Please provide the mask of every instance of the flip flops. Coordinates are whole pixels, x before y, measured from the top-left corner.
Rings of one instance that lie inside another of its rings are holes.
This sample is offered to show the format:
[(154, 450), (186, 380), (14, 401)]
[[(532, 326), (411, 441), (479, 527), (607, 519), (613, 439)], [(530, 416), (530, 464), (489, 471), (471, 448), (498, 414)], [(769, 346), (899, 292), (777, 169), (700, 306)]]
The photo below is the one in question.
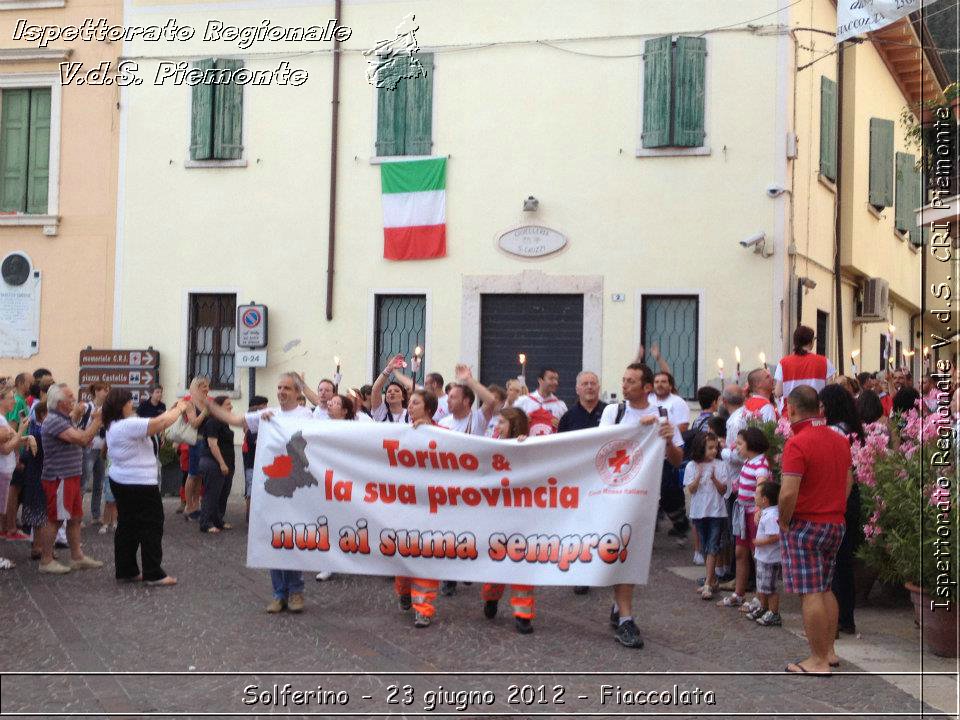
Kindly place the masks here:
[[(832, 677), (832, 673), (828, 672), (815, 672), (808, 670), (802, 665), (800, 660), (798, 660), (785, 666), (784, 671), (785, 673), (813, 677), (828, 678)], [(792, 666), (798, 669), (791, 669)]]

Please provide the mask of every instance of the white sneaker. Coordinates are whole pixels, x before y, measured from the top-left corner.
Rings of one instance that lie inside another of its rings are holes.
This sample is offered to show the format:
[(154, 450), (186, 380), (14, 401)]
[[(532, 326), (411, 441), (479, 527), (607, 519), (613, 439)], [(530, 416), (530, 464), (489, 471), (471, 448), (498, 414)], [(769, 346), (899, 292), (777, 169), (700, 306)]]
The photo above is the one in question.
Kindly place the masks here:
[(106, 534), (107, 531), (109, 527), (109, 525), (105, 524), (101, 524), (101, 525), (98, 530), (98, 534), (102, 535)]
[(58, 530), (56, 538), (56, 542), (62, 543), (63, 545), (67, 545), (68, 541), (65, 528), (62, 524)]
[(321, 582), (325, 581), (332, 577), (333, 573), (328, 571), (322, 571), (317, 573), (315, 577), (316, 581)]
[(693, 563), (700, 566), (705, 565), (705, 560), (703, 554), (699, 551), (695, 551), (693, 558)]

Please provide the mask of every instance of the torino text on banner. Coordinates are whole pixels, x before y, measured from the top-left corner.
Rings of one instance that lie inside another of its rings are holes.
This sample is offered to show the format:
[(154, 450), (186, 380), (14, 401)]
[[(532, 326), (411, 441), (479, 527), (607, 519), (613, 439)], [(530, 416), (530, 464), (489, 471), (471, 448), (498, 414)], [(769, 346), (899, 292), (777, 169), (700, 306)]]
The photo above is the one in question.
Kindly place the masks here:
[(435, 427), (280, 419), (260, 423), (248, 543), (248, 565), (253, 567), (295, 569), (542, 585), (604, 585), (647, 581), (664, 455), (664, 441), (657, 436), (657, 426), (610, 427), (508, 442), (452, 433)]

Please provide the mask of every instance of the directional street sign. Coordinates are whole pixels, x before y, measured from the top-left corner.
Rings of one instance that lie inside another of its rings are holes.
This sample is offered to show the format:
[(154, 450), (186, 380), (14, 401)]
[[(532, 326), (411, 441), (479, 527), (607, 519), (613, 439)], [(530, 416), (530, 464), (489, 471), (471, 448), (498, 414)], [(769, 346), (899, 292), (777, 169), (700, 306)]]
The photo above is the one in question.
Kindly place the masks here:
[(88, 348), (80, 351), (80, 359), (79, 384), (82, 398), (86, 398), (89, 385), (95, 382), (104, 382), (115, 388), (119, 387), (130, 390), (136, 403), (149, 397), (150, 387), (160, 381), (159, 367), (160, 353), (152, 348), (142, 349), (125, 349), (121, 350)]
[(79, 381), (82, 386), (95, 382), (103, 382), (112, 385), (150, 386), (158, 380), (157, 371), (144, 369), (94, 369), (84, 368), (80, 370)]
[(135, 367), (156, 368), (159, 364), (159, 352), (151, 349), (143, 350), (103, 350), (88, 349), (80, 351), (80, 367), (91, 367), (110, 368)]

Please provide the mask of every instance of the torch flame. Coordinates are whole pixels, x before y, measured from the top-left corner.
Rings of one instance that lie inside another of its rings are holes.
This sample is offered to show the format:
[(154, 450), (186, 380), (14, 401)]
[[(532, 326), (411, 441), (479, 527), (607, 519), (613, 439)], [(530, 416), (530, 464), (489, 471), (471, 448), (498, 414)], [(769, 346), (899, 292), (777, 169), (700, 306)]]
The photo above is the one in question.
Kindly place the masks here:
[(739, 364), (741, 361), (741, 352), (738, 346), (735, 346), (735, 351), (734, 351), (736, 362)]
[(526, 362), (526, 356), (524, 353), (520, 353), (519, 356), (519, 360), (520, 364), (525, 364)]

